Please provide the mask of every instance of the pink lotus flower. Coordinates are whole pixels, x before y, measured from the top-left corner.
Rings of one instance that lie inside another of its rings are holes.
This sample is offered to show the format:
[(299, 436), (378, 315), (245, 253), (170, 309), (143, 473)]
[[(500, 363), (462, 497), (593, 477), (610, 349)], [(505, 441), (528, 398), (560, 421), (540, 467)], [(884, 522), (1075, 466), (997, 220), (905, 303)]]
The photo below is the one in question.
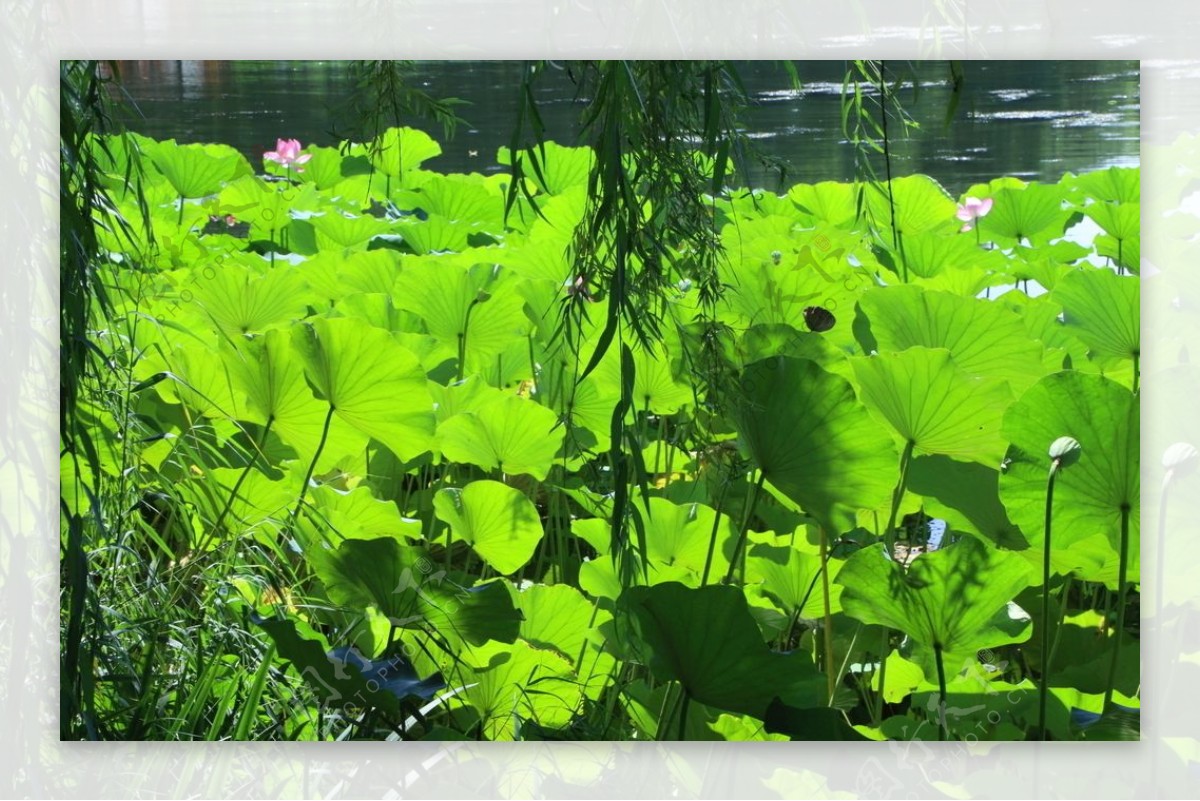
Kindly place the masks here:
[[(311, 159), (311, 154), (301, 154), (301, 143), (295, 139), (277, 139), (276, 150), (264, 153), (264, 159), (277, 163), (288, 168), (305, 163)], [(297, 173), (303, 171), (300, 167), (296, 166)]]
[(962, 205), (957, 206), (956, 218), (964, 222), (960, 232), (966, 232), (972, 230), (976, 221), (990, 212), (993, 204), (993, 198), (980, 199), (968, 196)]

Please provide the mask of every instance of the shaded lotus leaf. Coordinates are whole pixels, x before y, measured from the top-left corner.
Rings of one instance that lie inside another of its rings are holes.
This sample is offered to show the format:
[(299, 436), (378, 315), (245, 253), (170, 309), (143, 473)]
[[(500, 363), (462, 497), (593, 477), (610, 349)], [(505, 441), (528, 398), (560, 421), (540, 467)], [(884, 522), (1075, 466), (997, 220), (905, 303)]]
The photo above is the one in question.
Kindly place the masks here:
[(742, 591), (733, 586), (710, 585), (695, 589), (673, 582), (647, 587), (630, 587), (621, 594), (613, 622), (615, 634), (637, 652), (659, 681), (677, 680), (695, 701), (720, 709), (762, 718), (777, 697), (792, 707), (804, 709), (826, 705), (825, 677), (816, 670), (807, 654), (796, 652), (785, 654), (770, 651), (761, 638)]
[(867, 623), (880, 624), (903, 631), (918, 642), (931, 647), (940, 646), (944, 652), (964, 652), (1027, 640), (1031, 629), (1029, 617), (1010, 605), (1011, 599), (1029, 583), (1030, 568), (1020, 556), (991, 548), (969, 536), (955, 544), (918, 556), (907, 570), (877, 547), (868, 547), (853, 554), (842, 568), (835, 582), (844, 586), (841, 605), (849, 616)]
[(877, 425), (856, 398), (849, 383), (808, 360), (776, 357), (751, 364), (743, 372), (741, 380), (743, 404), (737, 412), (737, 425), (742, 445), (748, 449), (767, 481), (834, 532), (852, 527), (852, 514), (860, 508), (875, 508), (886, 501), (895, 483), (898, 457), (889, 436)]
[(510, 643), (517, 637), (520, 616), (503, 584), (492, 582), (473, 587), (465, 586), (435, 564), (423, 549), (401, 545), (395, 538), (386, 537), (371, 539), (347, 539), (334, 548), (323, 547), (318, 543), (306, 550), (305, 556), (333, 603), (352, 610), (364, 610), (370, 605), (387, 617), (393, 626), (418, 630), (429, 624), (454, 644), (482, 645), (490, 640)]

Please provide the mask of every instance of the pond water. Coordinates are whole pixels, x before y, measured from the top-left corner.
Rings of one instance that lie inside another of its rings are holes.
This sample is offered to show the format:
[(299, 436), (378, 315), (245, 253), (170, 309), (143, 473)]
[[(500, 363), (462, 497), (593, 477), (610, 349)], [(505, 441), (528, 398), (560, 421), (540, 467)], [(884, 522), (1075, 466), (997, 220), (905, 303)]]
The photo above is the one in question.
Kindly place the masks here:
[[(957, 196), (972, 184), (1007, 174), (1030, 180), (1056, 181), (1063, 173), (1139, 164), (1140, 134), (1139, 68), (1134, 61), (962, 61), (966, 89), (950, 126), (943, 125), (952, 88), (947, 62), (888, 63), (896, 72), (911, 66), (918, 88), (915, 99), (911, 87), (901, 93), (920, 129), (893, 143), (893, 174), (927, 173)], [(304, 144), (334, 145), (344, 137), (345, 123), (338, 111), (352, 89), (344, 62), (161, 61), (121, 63), (122, 84), (141, 115), (128, 120), (130, 128), (155, 138), (228, 143), (240, 149), (256, 166), (279, 137), (300, 139)], [(796, 90), (778, 62), (738, 62), (739, 71), (755, 103), (742, 120), (749, 136), (764, 153), (791, 165), (782, 184), (853, 179), (853, 153), (841, 129), (840, 100), (846, 61), (796, 62), (802, 86)], [(467, 121), (448, 142), (440, 126), (417, 118), (404, 123), (426, 130), (443, 144), (444, 154), (427, 165), (442, 172), (487, 172), (502, 169), (494, 163), (497, 148), (508, 144), (515, 119), (522, 62), (422, 62), (412, 80), (436, 97), (457, 97), (469, 102), (458, 110)], [(537, 95), (549, 139), (575, 144), (582, 104), (566, 71), (553, 64), (538, 84)], [(780, 175), (752, 163), (747, 183), (779, 190)]]

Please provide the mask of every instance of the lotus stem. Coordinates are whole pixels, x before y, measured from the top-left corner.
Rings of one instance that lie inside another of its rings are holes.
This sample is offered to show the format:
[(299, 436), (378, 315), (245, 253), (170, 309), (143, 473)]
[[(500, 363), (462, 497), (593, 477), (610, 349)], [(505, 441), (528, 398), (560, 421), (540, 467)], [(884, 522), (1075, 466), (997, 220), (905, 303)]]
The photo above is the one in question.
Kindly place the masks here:
[(1039, 711), (1038, 716), (1039, 736), (1043, 741), (1047, 740), (1046, 723), (1046, 715), (1049, 681), (1050, 652), (1049, 629), (1050, 625), (1049, 588), (1051, 573), (1051, 536), (1053, 496), (1056, 471), (1052, 468), (1047, 480), (1047, 490), (1045, 507), (1042, 584), (1041, 647), (1041, 665), (1039, 680)]
[(765, 479), (765, 474), (760, 470), (758, 478), (749, 491), (749, 500), (730, 561), (724, 582), (728, 584), (732, 581), (734, 571), (742, 552), (748, 529), (751, 520)]
[(1131, 510), (1128, 503), (1123, 503), (1121, 509), (1121, 530), (1118, 575), (1118, 601), (1117, 605), (1114, 641), (1106, 686), (1103, 708), (1106, 712), (1111, 705), (1122, 642), (1122, 636), (1124, 629), (1124, 618), (1128, 587), (1127, 581), (1129, 538), (1129, 519)]
[(827, 677), (827, 687), (831, 705), (836, 690), (835, 677), (833, 669), (833, 658), (832, 619), (830, 599), (830, 589), (827, 565), (828, 561), (828, 547), (826, 529), (822, 525), (819, 529), (821, 565), (820, 569), (824, 593), (823, 616), (823, 636), (824, 660)]
[(710, 540), (704, 568), (701, 576), (700, 587), (706, 586), (712, 564), (718, 535), (720, 529), (721, 513), (729, 486), (729, 481), (727, 477), (722, 483), (721, 493), (716, 504), (713, 527), (710, 536)]
[(1048, 739), (1046, 727), (1046, 712), (1048, 699), (1051, 647), (1049, 638), (1050, 618), (1050, 609), (1049, 605), (1051, 572), (1053, 495), (1056, 477), (1061, 470), (1078, 461), (1082, 448), (1076, 440), (1066, 435), (1054, 440), (1049, 449), (1051, 462), (1047, 479), (1047, 490), (1045, 507), (1041, 629), (1041, 670), (1039, 678), (1039, 737), (1044, 741)]
[[(899, 481), (894, 492), (887, 526), (884, 532), (888, 558), (894, 560), (895, 532), (895, 524), (906, 487), (907, 473), (915, 444), (911, 439), (906, 445), (901, 457)], [(881, 637), (881, 650), (879, 674), (879, 695), (877, 699), (875, 712), (876, 726), (882, 722), (887, 659), (890, 653), (890, 629), (884, 625)]]
[(938, 715), (939, 719), (938, 736), (939, 741), (943, 741), (949, 738), (949, 733), (946, 713), (947, 701), (947, 685), (945, 676), (943, 652), (941, 643), (935, 643), (934, 647), (939, 686), (939, 692)]

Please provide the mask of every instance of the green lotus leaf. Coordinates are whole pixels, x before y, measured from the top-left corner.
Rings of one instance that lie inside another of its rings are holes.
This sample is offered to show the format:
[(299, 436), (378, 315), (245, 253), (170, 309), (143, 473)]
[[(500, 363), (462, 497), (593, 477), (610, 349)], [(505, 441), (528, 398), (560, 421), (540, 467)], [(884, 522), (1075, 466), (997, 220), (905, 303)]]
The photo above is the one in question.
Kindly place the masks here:
[(273, 480), (259, 470), (252, 470), (243, 477), (243, 470), (231, 468), (214, 468), (206, 471), (202, 477), (193, 477), (193, 481), (207, 483), (212, 489), (211, 493), (197, 492), (197, 496), (209, 498), (212, 502), (208, 512), (214, 521), (238, 486), (237, 494), (230, 504), (225, 526), (231, 529), (240, 529), (241, 533), (248, 534), (268, 522), (267, 531), (273, 537), (287, 517), (296, 494), (282, 481)]
[(501, 575), (513, 574), (528, 562), (545, 533), (538, 512), (531, 501), (518, 490), (496, 481), (483, 480), (469, 483), (465, 488), (446, 488), (438, 491), (433, 500), (436, 516), (448, 524), (455, 537), (466, 542)]
[(307, 376), (318, 396), (329, 404), (336, 415), (360, 431), (380, 441), (403, 460), (409, 460), (429, 449), (433, 445), (434, 415), (423, 369), (415, 356), (395, 341), (388, 332), (373, 327), (364, 321), (350, 318), (316, 318), (293, 329), (293, 345), (302, 358)]
[(352, 159), (346, 156), (336, 147), (322, 147), (309, 144), (304, 149), (304, 153), (310, 156), (309, 160), (303, 164), (301, 168), (288, 168), (275, 162), (265, 161), (264, 168), (267, 173), (314, 185), (319, 190), (329, 190), (353, 173), (352, 167), (349, 173), (344, 171)]
[(533, 584), (513, 591), (514, 603), (524, 616), (519, 629), (521, 638), (535, 647), (555, 650), (573, 664), (577, 664), (582, 654), (598, 639), (597, 628), (612, 618), (611, 612), (598, 608), (573, 586), (562, 584), (553, 585)]
[[(634, 366), (633, 405), (637, 411), (649, 411), (656, 415), (667, 415), (675, 413), (682, 407), (694, 402), (695, 396), (690, 385), (677, 379), (672, 368), (672, 362), (665, 343), (655, 343), (645, 347), (632, 348)], [(601, 394), (619, 395), (621, 378), (620, 352), (612, 347), (594, 374)], [(611, 408), (608, 418), (611, 422)]]
[[(520, 151), (524, 175), (537, 186), (540, 191), (553, 195), (558, 195), (571, 188), (586, 183), (595, 163), (595, 154), (590, 147), (567, 147), (548, 140), (535, 148)], [(500, 147), (497, 156), (497, 164), (512, 165), (512, 153), (508, 147)]]
[(1074, 176), (1069, 174), (1062, 179), (1061, 183), (1082, 192), (1086, 196), (1103, 203), (1132, 204), (1140, 204), (1140, 168), (1113, 167), (1103, 170), (1098, 170)]
[(464, 176), (452, 176), (434, 175), (416, 190), (406, 190), (394, 196), (394, 201), (403, 208), (420, 208), (432, 217), (436, 216), (453, 223), (457, 222), (481, 226), (487, 230), (502, 232), (504, 201), (503, 196), (490, 190), (483, 184)]
[(438, 427), (438, 436), (443, 454), (452, 461), (475, 465), (487, 470), (497, 469), (506, 474), (528, 474), (539, 480), (544, 480), (563, 440), (564, 432), (558, 425), (558, 417), (552, 410), (520, 397), (510, 396), (474, 411), (457, 414)]
[(1000, 470), (975, 462), (962, 462), (941, 455), (915, 457), (910, 463), (907, 479), (907, 491), (922, 497), (924, 511), (932, 517), (945, 520), (951, 530), (976, 533), (1004, 550), (1021, 551), (1029, 547), (1021, 532), (1010, 519), (999, 497)]
[[(646, 556), (652, 566), (661, 567), (665, 574), (660, 580), (673, 580), (693, 586), (698, 585), (708, 558), (709, 548), (716, 536), (708, 580), (714, 581), (725, 573), (736, 537), (733, 523), (727, 515), (721, 514), (701, 503), (677, 504), (661, 497), (650, 497), (649, 512), (643, 521), (646, 545)], [(572, 521), (572, 530), (591, 545), (600, 554), (609, 554), (611, 550), (611, 527), (608, 520), (598, 518)], [(664, 578), (667, 573), (672, 575), (671, 579)]]
[(859, 303), (859, 309), (868, 319), (871, 333), (880, 351), (902, 351), (914, 346), (947, 349), (957, 366), (970, 375), (1003, 379), (1019, 392), (1042, 376), (1042, 345), (1029, 339), (1020, 318), (1010, 311), (986, 300), (960, 297), (942, 292), (927, 291), (915, 286), (893, 286), (865, 293)]
[(323, 547), (318, 543), (306, 550), (305, 556), (333, 603), (354, 610), (363, 610), (370, 605), (386, 616), (395, 627), (419, 630), (424, 625), (431, 625), (454, 644), (482, 645), (490, 640), (512, 642), (517, 638), (520, 616), (503, 584), (494, 582), (468, 588), (436, 566), (424, 550), (402, 545), (392, 537), (370, 539), (347, 539), (334, 548)]
[(806, 654), (796, 652), (785, 654), (771, 652), (761, 638), (742, 591), (732, 586), (710, 585), (694, 589), (672, 582), (649, 587), (627, 588), (618, 601), (613, 632), (640, 656), (657, 679), (679, 681), (693, 700), (723, 710), (763, 718), (776, 697), (793, 707), (809, 708), (827, 704), (825, 681)]
[(1072, 212), (1063, 208), (1062, 191), (1059, 187), (1032, 182), (1020, 189), (1012, 188), (1001, 189), (993, 194), (993, 206), (989, 213), (978, 221), (979, 230), (983, 239), (1008, 247), (1021, 244), (1024, 239), (1035, 245), (1045, 244), (1061, 235)]
[(1053, 299), (1063, 305), (1065, 326), (1104, 364), (1134, 359), (1140, 354), (1140, 330), (1139, 321), (1140, 283), (1138, 278), (1131, 276), (1119, 276), (1110, 270), (1090, 268), (1071, 272), (1064, 276), (1053, 292)]
[(320, 521), (322, 528), (332, 531), (343, 538), (367, 540), (384, 537), (391, 537), (403, 543), (419, 540), (422, 535), (421, 521), (402, 517), (395, 503), (375, 498), (367, 486), (360, 486), (344, 491), (328, 485), (311, 488), (307, 497), (311, 500), (313, 517)]
[(999, 380), (968, 375), (955, 364), (947, 350), (913, 346), (904, 351), (851, 359), (864, 403), (891, 425), (903, 441), (913, 444), (915, 452), (946, 455), (960, 459), (978, 461), (987, 465), (998, 465), (1006, 446), (1000, 435), (1000, 420), (1012, 397), (1007, 384)]
[(521, 724), (527, 722), (550, 729), (557, 729), (565, 726), (572, 720), (581, 701), (583, 689), (573, 670), (570, 662), (554, 651), (536, 648), (521, 639), (510, 644), (490, 643), (469, 652), (467, 666), (455, 672), (467, 688), (459, 697), (478, 712), (483, 736), (492, 741), (510, 741), (517, 738)]
[[(307, 463), (311, 461), (322, 440), (329, 405), (315, 398), (305, 378), (303, 364), (292, 347), (290, 335), (276, 328), (252, 339), (243, 339), (222, 348), (222, 365), (235, 392), (246, 398), (239, 418), (262, 425), (270, 421), (272, 430)], [(316, 469), (322, 472), (331, 468), (349, 453), (361, 453), (368, 441), (367, 436), (336, 416), (331, 421)]]
[(296, 200), (296, 188), (282, 183), (269, 183), (254, 175), (247, 175), (229, 183), (222, 188), (217, 198), (216, 213), (223, 215), (232, 215), (240, 222), (250, 223), (250, 239), (274, 239), (277, 232), (291, 223), (289, 212)]
[(441, 263), (439, 258), (406, 263), (395, 284), (394, 297), (397, 305), (418, 315), (424, 320), (430, 333), (457, 349), (463, 339), (468, 358), (493, 359), (513, 342), (526, 337), (532, 326), (523, 311), (524, 302), (511, 281), (494, 281), (491, 265), (481, 264), (466, 269), (453, 263)]
[(373, 237), (391, 230), (391, 224), (368, 215), (348, 215), (333, 211), (309, 218), (307, 222), (314, 228), (316, 245), (319, 251), (330, 250), (339, 251), (365, 247), (368, 241)]
[(743, 371), (741, 385), (744, 403), (737, 413), (737, 426), (742, 442), (772, 485), (835, 533), (851, 528), (854, 511), (884, 504), (895, 484), (898, 457), (891, 440), (858, 402), (848, 381), (823, 370), (815, 362), (787, 357), (776, 357), (752, 364)]
[(845, 227), (853, 223), (857, 216), (857, 208), (853, 184), (829, 181), (812, 184), (798, 184), (789, 189), (787, 196), (800, 211), (811, 217), (813, 222), (818, 222), (837, 227)]
[(394, 230), (413, 253), (422, 255), (464, 251), (468, 248), (470, 235), (475, 229), (471, 223), (455, 222), (436, 215), (430, 215), (425, 221), (408, 221), (395, 225)]
[(970, 536), (950, 546), (918, 556), (907, 570), (887, 556), (881, 547), (868, 547), (849, 557), (835, 581), (844, 587), (841, 605), (848, 615), (869, 624), (880, 624), (903, 631), (920, 643), (931, 647), (940, 646), (946, 653), (978, 650), (1026, 640), (1031, 629), (1029, 617), (1010, 605), (1012, 598), (1029, 583), (1030, 568), (1020, 556), (990, 548)]
[[(823, 617), (825, 607), (823, 581), (821, 577), (822, 558), (816, 554), (805, 552), (789, 544), (778, 545), (759, 543), (752, 546), (747, 553), (745, 577), (748, 590), (767, 596), (791, 618), (817, 619)], [(838, 565), (831, 561), (830, 609), (833, 614), (841, 611), (841, 586), (832, 584)]]
[(1007, 468), (1000, 478), (1000, 496), (1010, 516), (1035, 548), (1043, 543), (1047, 476), (1051, 464), (1047, 450), (1058, 437), (1069, 436), (1081, 443), (1082, 451), (1078, 463), (1060, 471), (1055, 480), (1052, 529), (1055, 548), (1065, 548), (1096, 533), (1103, 533), (1114, 548), (1119, 547), (1123, 509), (1129, 514), (1130, 554), (1138, 553), (1139, 509), (1139, 403), (1131, 390), (1104, 377), (1063, 371), (1044, 378), (1023, 394), (1004, 416), (1003, 433), (1011, 443), (1006, 459)]
[[(579, 569), (579, 587), (592, 597), (616, 601), (630, 584), (630, 578), (619, 575), (615, 562), (611, 554), (606, 553), (583, 563)], [(691, 587), (700, 586), (700, 577), (696, 572), (682, 565), (672, 565), (662, 562), (650, 562), (645, 574), (637, 573), (632, 580), (633, 585), (651, 586), (672, 582)], [(605, 521), (605, 536), (609, 530)]]
[(407, 127), (392, 127), (377, 137), (367, 147), (370, 161), (374, 168), (392, 178), (399, 178), (408, 172), (416, 170), (423, 162), (442, 153), (441, 146), (425, 132)]
[(1140, 275), (1140, 236), (1121, 240), (1105, 233), (1096, 237), (1094, 241), (1096, 252), (1099, 256), (1111, 259), (1113, 263), (1122, 267), (1135, 275)]
[(303, 280), (296, 270), (285, 265), (272, 268), (253, 266), (230, 259), (222, 265), (197, 269), (194, 293), (197, 313), (230, 337), (238, 337), (287, 325), (306, 316), (308, 299)]
[[(987, 273), (1001, 270), (1006, 260), (1000, 252), (979, 247), (972, 237), (947, 234), (932, 230), (916, 234), (906, 235), (904, 239), (904, 258), (910, 277), (929, 279), (942, 278), (947, 286), (971, 283), (962, 279), (952, 280), (955, 275), (971, 276), (974, 281), (982, 280)], [(955, 293), (973, 297), (973, 292)]]
[(173, 139), (159, 142), (150, 147), (149, 154), (154, 165), (182, 198), (201, 198), (216, 194), (224, 184), (241, 175), (248, 175), (253, 172), (244, 157), (229, 145), (179, 144)]
[(174, 380), (157, 383), (156, 389), (161, 397), (169, 403), (182, 403), (199, 415), (210, 418), (241, 418), (244, 414), (239, 398), (234, 392), (228, 375), (222, 370), (216, 349), (191, 340), (176, 344), (168, 351), (157, 350), (139, 361), (135, 375), (142, 379), (160, 372), (166, 372)]
[[(959, 226), (955, 219), (956, 203), (939, 183), (927, 175), (916, 174), (894, 179), (890, 182), (890, 197), (888, 183), (871, 184), (867, 190), (867, 201), (873, 218), (878, 226), (885, 231), (884, 238), (890, 242), (890, 232), (893, 227), (903, 238), (925, 231), (939, 229), (952, 230)], [(893, 226), (893, 212), (896, 220)]]

